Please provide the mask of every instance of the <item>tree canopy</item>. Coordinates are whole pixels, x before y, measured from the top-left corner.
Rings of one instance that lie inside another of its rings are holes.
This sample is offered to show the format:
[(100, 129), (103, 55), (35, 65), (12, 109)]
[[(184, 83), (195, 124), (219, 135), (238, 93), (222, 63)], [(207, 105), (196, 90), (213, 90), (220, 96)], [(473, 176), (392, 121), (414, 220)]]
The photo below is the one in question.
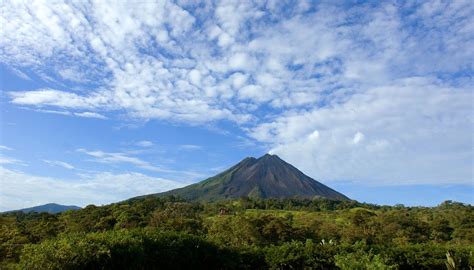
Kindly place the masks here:
[(0, 269), (180, 269), (195, 268), (218, 269), (389, 269), (446, 269), (448, 261), (458, 269), (467, 269), (474, 264), (474, 206), (448, 201), (436, 207), (381, 206), (350, 201), (279, 199), (255, 199), (244, 197), (239, 199), (210, 203), (188, 202), (175, 197), (157, 198), (148, 197), (98, 207), (90, 205), (80, 210), (72, 210), (57, 214), (12, 212), (0, 214)]

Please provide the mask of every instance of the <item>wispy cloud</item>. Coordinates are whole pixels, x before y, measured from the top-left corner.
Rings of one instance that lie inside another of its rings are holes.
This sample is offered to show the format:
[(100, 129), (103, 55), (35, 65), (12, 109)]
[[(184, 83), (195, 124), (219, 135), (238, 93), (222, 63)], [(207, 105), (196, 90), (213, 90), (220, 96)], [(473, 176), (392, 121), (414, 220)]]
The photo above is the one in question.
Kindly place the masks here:
[(4, 145), (0, 145), (0, 165), (16, 165), (27, 166), (27, 164), (23, 161), (6, 155), (1, 152), (9, 151), (13, 151), (14, 149)]
[(145, 141), (140, 141), (135, 143), (135, 145), (142, 147), (149, 147), (154, 146), (154, 143), (153, 142), (144, 140)]
[(102, 119), (106, 119), (108, 118), (103, 115), (95, 112), (83, 112), (77, 113), (72, 113), (76, 116), (87, 118), (93, 118)]
[(138, 167), (144, 169), (157, 172), (171, 172), (171, 171), (151, 165), (150, 163), (136, 157), (129, 156), (125, 153), (117, 152), (104, 152), (99, 150), (93, 151), (86, 150), (81, 148), (82, 149), (77, 149), (78, 152), (83, 153), (89, 156), (93, 157), (96, 162), (113, 164), (114, 163), (124, 163), (133, 165)]
[(10, 68), (11, 71), (18, 77), (24, 80), (32, 81), (30, 80), (32, 80), (28, 75), (16, 68)]
[(198, 150), (202, 149), (202, 146), (198, 145), (190, 144), (182, 144), (184, 145), (180, 145), (179, 148), (185, 150)]
[(59, 70), (58, 73), (63, 79), (75, 82), (80, 82), (84, 83), (90, 81), (86, 79), (80, 71), (69, 68), (64, 68), (66, 69)]
[(184, 181), (194, 180), (198, 179), (204, 175), (197, 172), (182, 170), (175, 170), (157, 166), (153, 165), (149, 162), (137, 157), (131, 156), (127, 153), (119, 152), (106, 152), (98, 150), (87, 150), (82, 148), (77, 150), (78, 152), (83, 153), (89, 156), (94, 158), (93, 161), (101, 163), (110, 164), (129, 164), (141, 169), (154, 172), (161, 173), (174, 176), (174, 177), (183, 178)]
[(29, 166), (23, 161), (9, 156), (3, 155), (5, 154), (0, 153), (0, 165), (12, 165)]
[(0, 145), (0, 150), (4, 150), (11, 151), (15, 149), (8, 147), (4, 145)]
[(42, 161), (50, 165), (55, 166), (59, 166), (64, 168), (67, 169), (71, 170), (75, 168), (74, 166), (68, 163), (63, 161), (48, 160), (44, 160)]
[(87, 100), (89, 99), (84, 98), (73, 93), (51, 89), (39, 89), (39, 90), (24, 92), (11, 92), (10, 94), (13, 103), (23, 105), (40, 105), (45, 106), (49, 105), (58, 107), (77, 108), (90, 108), (95, 105)]
[(91, 118), (100, 119), (104, 120), (109, 118), (99, 113), (95, 112), (87, 112), (89, 111), (81, 112), (73, 112), (65, 110), (60, 110), (40, 109), (32, 109), (25, 107), (23, 107), (23, 109), (32, 110), (36, 112), (61, 115), (68, 116), (75, 116), (85, 118)]
[(21, 160), (15, 159), (13, 158), (0, 155), (0, 164), (24, 164)]

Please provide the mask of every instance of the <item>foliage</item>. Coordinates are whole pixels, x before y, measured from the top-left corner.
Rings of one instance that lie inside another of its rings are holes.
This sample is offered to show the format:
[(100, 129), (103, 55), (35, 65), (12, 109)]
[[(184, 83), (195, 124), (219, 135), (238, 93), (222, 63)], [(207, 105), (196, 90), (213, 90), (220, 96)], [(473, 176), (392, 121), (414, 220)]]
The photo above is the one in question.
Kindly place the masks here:
[(19, 269), (189, 269), (193, 268), (220, 269), (224, 268), (231, 269), (237, 268), (242, 269), (250, 268), (255, 269), (262, 267), (257, 260), (247, 259), (248, 255), (233, 251), (229, 249), (220, 248), (205, 240), (196, 236), (172, 232), (163, 233), (151, 230), (121, 230), (100, 233), (80, 234), (72, 234), (58, 239), (48, 240), (38, 245), (30, 245), (26, 246), (20, 259)]
[(99, 207), (91, 205), (76, 211), (68, 211), (58, 214), (16, 212), (0, 214), (0, 268), (41, 269), (101, 269), (122, 268), (155, 269), (157, 264), (163, 267), (199, 268), (204, 262), (212, 268), (293, 269), (335, 269), (340, 268), (365, 269), (446, 269), (448, 264), (458, 269), (467, 269), (474, 264), (474, 206), (448, 201), (436, 207), (380, 206), (349, 201), (278, 199), (258, 199), (246, 198), (210, 203), (188, 202), (176, 197), (158, 198), (146, 197)]
[(301, 269), (305, 268), (316, 269), (330, 269), (335, 268), (334, 261), (334, 256), (340, 248), (334, 245), (327, 245), (320, 243), (319, 244), (315, 243), (311, 240), (307, 240), (305, 243), (298, 241), (287, 242), (277, 246), (274, 245), (264, 248), (265, 254), (265, 258), (269, 268), (274, 269)]
[(384, 270), (395, 269), (395, 266), (390, 266), (385, 264), (385, 262), (381, 259), (380, 255), (375, 255), (362, 253), (355, 253), (343, 254), (339, 254), (335, 256), (335, 263), (340, 269), (345, 270)]
[(382, 258), (380, 254), (373, 254), (371, 249), (367, 253), (362, 242), (358, 242), (355, 246), (356, 251), (352, 253), (343, 253), (335, 255), (335, 265), (343, 270), (385, 270), (396, 269), (396, 265), (390, 265)]

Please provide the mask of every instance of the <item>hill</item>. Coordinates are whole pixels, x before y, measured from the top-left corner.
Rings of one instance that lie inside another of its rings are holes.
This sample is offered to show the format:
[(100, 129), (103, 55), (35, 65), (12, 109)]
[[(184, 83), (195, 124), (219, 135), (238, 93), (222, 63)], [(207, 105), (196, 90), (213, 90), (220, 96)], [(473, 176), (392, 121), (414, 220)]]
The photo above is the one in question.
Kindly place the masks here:
[(77, 210), (81, 209), (80, 207), (72, 205), (62, 205), (54, 203), (50, 203), (46, 204), (17, 210), (9, 211), (10, 212), (17, 212), (17, 211), (26, 213), (35, 212), (46, 212), (52, 214), (63, 212), (69, 210)]
[(325, 198), (339, 200), (348, 200), (349, 198), (342, 194), (315, 180), (306, 175), (290, 164), (284, 161), (276, 155), (267, 154), (257, 159), (253, 157), (246, 158), (231, 168), (217, 175), (198, 183), (181, 188), (161, 193), (149, 195), (150, 196), (168, 196), (172, 195), (181, 197), (187, 200), (210, 201), (243, 197), (258, 198)]

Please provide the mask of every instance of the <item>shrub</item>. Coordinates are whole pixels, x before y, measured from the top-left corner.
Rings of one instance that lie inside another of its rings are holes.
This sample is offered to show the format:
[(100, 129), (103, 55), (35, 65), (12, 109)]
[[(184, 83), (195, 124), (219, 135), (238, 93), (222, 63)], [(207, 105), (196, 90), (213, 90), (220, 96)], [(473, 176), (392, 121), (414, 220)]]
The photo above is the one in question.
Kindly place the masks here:
[(240, 252), (233, 250), (220, 248), (198, 237), (182, 233), (162, 232), (147, 230), (139, 230), (127, 231), (113, 231), (102, 233), (78, 234), (66, 235), (57, 239), (44, 241), (40, 244), (26, 246), (20, 259), (19, 268), (24, 269), (192, 269), (200, 268), (211, 269), (243, 269), (247, 268), (256, 269), (263, 268), (264, 263), (262, 258), (251, 252)]

